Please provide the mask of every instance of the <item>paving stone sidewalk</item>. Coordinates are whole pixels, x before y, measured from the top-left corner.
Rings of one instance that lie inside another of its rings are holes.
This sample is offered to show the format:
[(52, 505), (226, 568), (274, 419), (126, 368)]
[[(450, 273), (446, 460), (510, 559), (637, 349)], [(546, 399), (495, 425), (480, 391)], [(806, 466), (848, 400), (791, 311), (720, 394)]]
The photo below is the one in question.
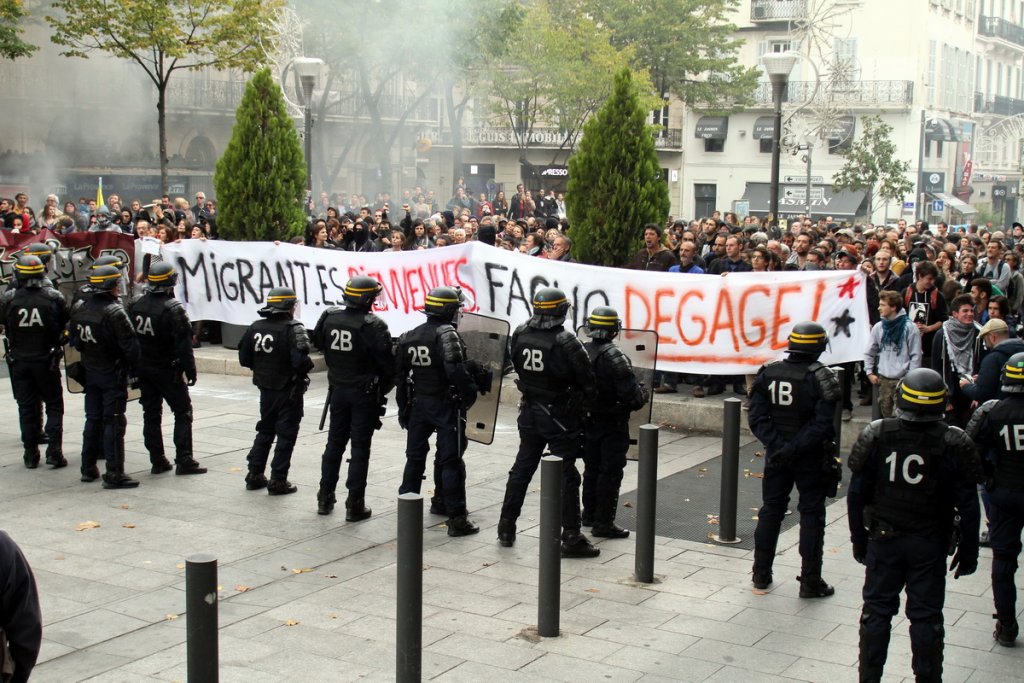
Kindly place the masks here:
[[(185, 681), (184, 557), (201, 551), (215, 554), (219, 561), (221, 681), (384, 681), (394, 679), (396, 494), (404, 459), (404, 438), (391, 409), (374, 441), (368, 496), (374, 517), (359, 524), (345, 524), (342, 510), (324, 518), (315, 513), (320, 458), (327, 434), (315, 430), (326, 392), (325, 375), (315, 375), (290, 476), (300, 493), (282, 498), (244, 490), (245, 459), (258, 411), (258, 393), (246, 377), (203, 375), (194, 390), (196, 457), (212, 471), (204, 476), (150, 475), (141, 437), (141, 412), (137, 403), (129, 404), (128, 467), (143, 483), (133, 491), (109, 491), (78, 481), (82, 397), (67, 396), (66, 451), (72, 466), (61, 471), (23, 468), (14, 407), (6, 381), (0, 390), (9, 418), (0, 425), (0, 523), (24, 548), (40, 583), (45, 623), (43, 652), (32, 681)], [(527, 500), (515, 548), (500, 549), (494, 535), (506, 476), (517, 447), (514, 406), (502, 404), (499, 432), (493, 446), (471, 445), (467, 455), (469, 503), (480, 535), (450, 540), (439, 517), (425, 517), (423, 678), (444, 681), (691, 681), (855, 681), (862, 568), (850, 558), (843, 504), (830, 508), (824, 574), (838, 588), (835, 597), (815, 602), (797, 599), (797, 530), (782, 535), (773, 591), (759, 596), (749, 584), (750, 551), (659, 537), (656, 548), (658, 584), (633, 583), (633, 539), (603, 541), (598, 559), (562, 561), (562, 637), (537, 640), (528, 630), (536, 621), (538, 475)], [(948, 583), (945, 681), (1019, 680), (1024, 649), (996, 648), (991, 637), (990, 553), (984, 550), (978, 575)], [(659, 474), (672, 474), (720, 454), (719, 438), (661, 430)], [(911, 677), (906, 620), (896, 619), (886, 680), (897, 681)], [(622, 490), (635, 487), (636, 466), (629, 465)], [(165, 413), (165, 439), (170, 449), (170, 414)], [(100, 526), (76, 531), (86, 521)]]

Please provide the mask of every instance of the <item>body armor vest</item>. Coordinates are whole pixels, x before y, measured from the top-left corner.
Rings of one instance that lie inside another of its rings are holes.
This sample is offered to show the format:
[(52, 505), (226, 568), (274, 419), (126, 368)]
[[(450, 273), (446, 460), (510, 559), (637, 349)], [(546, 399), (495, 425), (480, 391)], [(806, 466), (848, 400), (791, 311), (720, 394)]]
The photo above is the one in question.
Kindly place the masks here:
[(120, 351), (108, 328), (107, 318), (116, 307), (120, 309), (120, 304), (110, 298), (96, 297), (80, 307), (74, 315), (72, 321), (76, 328), (81, 348), (82, 363), (88, 370), (100, 372), (113, 372), (119, 368)]
[(402, 367), (411, 369), (416, 395), (431, 396), (442, 396), (448, 392), (450, 384), (444, 370), (442, 350), (439, 341), (440, 335), (446, 325), (439, 325), (429, 322), (420, 325), (404, 335), (399, 352), (402, 356)]
[(770, 364), (765, 368), (764, 377), (768, 385), (770, 412), (778, 432), (787, 441), (793, 440), (814, 412), (814, 406), (807, 390), (808, 381), (813, 370), (809, 364), (782, 361)]
[(518, 384), (526, 399), (549, 402), (568, 390), (567, 382), (571, 379), (553, 360), (556, 338), (560, 328), (542, 330), (526, 327), (512, 337), (512, 360), (519, 377)]
[(362, 382), (365, 377), (373, 374), (374, 365), (373, 359), (365, 345), (365, 339), (362, 329), (368, 314), (362, 312), (346, 311), (338, 311), (327, 316), (323, 328), (324, 344), (323, 351), (328, 370), (328, 377), (331, 384), (351, 385)]
[(289, 345), (290, 341), (289, 327), (299, 323), (290, 319), (279, 317), (273, 317), (257, 321), (251, 325), (252, 337), (249, 343), (253, 344), (253, 382), (262, 389), (281, 390), (288, 386), (296, 372), (292, 369)]
[(174, 352), (174, 339), (167, 317), (169, 297), (147, 293), (130, 306), (130, 318), (137, 335), (143, 355), (146, 359), (146, 363), (167, 366), (171, 364)]
[(597, 395), (590, 412), (594, 413), (611, 414), (626, 413), (631, 412), (619, 400), (612, 354), (618, 349), (610, 342), (603, 342), (590, 341), (584, 345), (596, 376)]
[(36, 360), (48, 358), (53, 350), (60, 346), (62, 330), (58, 316), (56, 298), (43, 289), (23, 287), (17, 290), (7, 308), (6, 320), (4, 320), (5, 334), (10, 342), (12, 360)]
[(885, 522), (898, 532), (929, 535), (935, 533), (946, 522), (940, 514), (938, 488), (940, 481), (940, 467), (944, 453), (944, 436), (949, 427), (943, 422), (927, 423), (928, 427), (922, 430), (907, 429), (898, 418), (888, 418), (883, 421), (881, 434), (876, 448), (877, 456), (874, 501), (868, 506), (871, 518)]
[(1024, 400), (1008, 399), (1001, 401), (990, 410), (988, 415), (998, 457), (995, 469), (996, 486), (1024, 492)]

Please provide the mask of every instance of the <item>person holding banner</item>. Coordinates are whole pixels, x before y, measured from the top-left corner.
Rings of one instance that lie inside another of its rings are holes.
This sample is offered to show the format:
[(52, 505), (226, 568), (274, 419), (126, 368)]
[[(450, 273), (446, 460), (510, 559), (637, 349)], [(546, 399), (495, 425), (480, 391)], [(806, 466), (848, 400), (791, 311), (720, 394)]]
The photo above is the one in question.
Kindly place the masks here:
[(426, 295), (424, 309), (427, 321), (399, 337), (396, 353), (396, 399), (400, 426), (407, 431), (406, 463), (399, 493), (419, 493), (426, 465), (430, 435), (437, 433), (436, 458), (441, 469), (442, 495), (448, 518), (448, 535), (454, 537), (476, 534), (480, 529), (467, 516), (464, 464), (461, 457), (460, 411), (467, 410), (475, 403), (479, 389), (468, 362), (465, 346), (455, 327), (464, 299), (461, 290), (449, 287), (436, 287)]
[(95, 293), (72, 312), (70, 324), (71, 343), (82, 355), (81, 364), (85, 371), (85, 426), (82, 449), (82, 481), (88, 483), (100, 478), (96, 462), (101, 451), (106, 459), (106, 472), (103, 476), (103, 489), (135, 488), (140, 484), (124, 472), (124, 439), (127, 423), (125, 415), (129, 377), (134, 377), (141, 357), (140, 346), (128, 315), (118, 299), (122, 273), (115, 266), (102, 266), (91, 271), (88, 277)]
[(817, 322), (803, 322), (794, 326), (788, 340), (788, 357), (782, 361), (774, 361), (762, 366), (755, 379), (749, 407), (748, 422), (751, 431), (766, 448), (766, 459), (762, 487), (763, 503), (758, 513), (753, 571), (753, 586), (760, 590), (767, 589), (773, 581), (772, 570), (781, 523), (795, 485), (799, 493), (800, 533), (799, 547), (802, 563), (799, 594), (801, 598), (818, 598), (834, 595), (834, 588), (826, 583), (821, 576), (825, 533), (825, 502), (830, 484), (826, 477), (834, 460), (834, 419), (836, 403), (841, 400), (841, 388), (834, 372), (817, 360), (829, 344), (827, 332)]
[(511, 547), (515, 543), (516, 527), (529, 484), (547, 446), (552, 455), (563, 458), (562, 557), (597, 557), (600, 552), (581, 531), (580, 494), (581, 477), (576, 467), (584, 407), (592, 403), (597, 391), (596, 379), (584, 344), (563, 326), (571, 306), (562, 290), (544, 286), (533, 295), (533, 316), (516, 330), (511, 340), (512, 360), (519, 377), (517, 384), (523, 395), (518, 422), (520, 444), (516, 459), (509, 473), (497, 531), (499, 542), (503, 547)]
[[(309, 355), (310, 345), (306, 330), (301, 322), (293, 318), (297, 297), (293, 289), (286, 287), (275, 287), (268, 292), (265, 306), (258, 311), (261, 318), (249, 326), (239, 342), (238, 353), (240, 365), (253, 370), (253, 382), (260, 390), (260, 418), (256, 426), (257, 435), (247, 457), (248, 471), (245, 481), (247, 490), (267, 489), (268, 495), (283, 495), (295, 493), (298, 488), (287, 480), (291, 458), (303, 414), (303, 397), (309, 384), (308, 374), (314, 367)], [(264, 473), (275, 437), (277, 442), (272, 463), (269, 483)]]
[(346, 521), (355, 522), (369, 518), (372, 511), (365, 506), (365, 494), (372, 437), (375, 430), (380, 428), (388, 393), (394, 385), (395, 364), (390, 332), (386, 323), (371, 312), (374, 301), (383, 289), (373, 277), (357, 276), (348, 280), (343, 291), (344, 308), (333, 307), (326, 310), (317, 323), (312, 336), (313, 345), (323, 351), (328, 370), (329, 387), (326, 409), (330, 410), (331, 422), (327, 443), (322, 458), (322, 471), (318, 494), (318, 514), (325, 515), (331, 512), (336, 502), (335, 492), (344, 453), (351, 437), (351, 449), (347, 480)]
[(5, 353), (9, 369), (13, 393), (18, 405), (19, 420), (24, 451), (23, 459), (27, 468), (35, 469), (39, 462), (40, 427), (39, 422), (40, 402), (46, 406), (45, 440), (48, 444), (46, 452), (46, 463), (55, 469), (68, 465), (62, 451), (64, 405), (59, 366), (69, 314), (67, 302), (61, 293), (45, 284), (45, 266), (38, 256), (21, 256), (15, 264), (15, 275), (19, 285), (17, 289), (9, 290), (0, 297), (0, 319), (5, 335)]

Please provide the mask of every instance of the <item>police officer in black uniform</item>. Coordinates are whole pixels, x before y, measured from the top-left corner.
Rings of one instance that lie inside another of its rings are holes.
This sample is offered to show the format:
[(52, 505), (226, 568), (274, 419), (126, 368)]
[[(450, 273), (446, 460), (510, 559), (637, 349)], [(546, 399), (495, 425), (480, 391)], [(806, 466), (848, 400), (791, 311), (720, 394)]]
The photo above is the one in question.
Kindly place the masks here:
[(82, 451), (82, 482), (91, 482), (100, 476), (96, 463), (101, 452), (106, 460), (106, 472), (103, 476), (103, 487), (108, 489), (131, 488), (138, 486), (138, 482), (124, 473), (124, 440), (126, 425), (127, 388), (130, 377), (134, 378), (140, 359), (140, 347), (127, 313), (118, 299), (122, 272), (113, 266), (104, 266), (91, 271), (88, 279), (95, 293), (72, 312), (70, 327), (72, 345), (81, 352), (81, 363), (85, 371), (85, 426)]
[(994, 638), (1002, 646), (1013, 647), (1019, 631), (1016, 615), (1016, 589), (1014, 577), (1022, 547), (1021, 533), (1024, 528), (1024, 352), (1009, 357), (1003, 368), (1001, 388), (1008, 398), (987, 401), (975, 412), (967, 426), (967, 434), (974, 440), (981, 455), (990, 497), (990, 542), (993, 556), (991, 574), (996, 623)]
[(322, 458), (322, 473), (318, 495), (318, 514), (325, 515), (331, 512), (336, 502), (335, 493), (344, 452), (351, 438), (351, 451), (347, 478), (346, 521), (360, 521), (369, 517), (372, 511), (364, 505), (372, 435), (381, 425), (381, 417), (388, 393), (394, 385), (395, 364), (390, 332), (386, 323), (370, 311), (382, 288), (378, 281), (369, 276), (355, 276), (347, 282), (343, 291), (344, 308), (331, 307), (321, 315), (311, 338), (315, 347), (323, 351), (328, 370), (331, 423), (326, 446)]
[(5, 330), (8, 362), (14, 396), (18, 404), (19, 420), (24, 448), (25, 466), (33, 470), (39, 463), (39, 403), (45, 404), (46, 418), (45, 432), (47, 437), (46, 463), (55, 469), (68, 465), (62, 451), (62, 441), (64, 408), (59, 361), (69, 315), (69, 308), (65, 299), (56, 289), (44, 285), (44, 264), (37, 256), (21, 256), (15, 265), (15, 274), (19, 284), (17, 289), (9, 290), (0, 297), (0, 320)]
[(468, 517), (463, 466), (460, 451), (460, 411), (473, 406), (479, 391), (467, 359), (465, 346), (456, 329), (458, 315), (464, 300), (461, 291), (450, 287), (436, 287), (426, 295), (424, 310), (427, 321), (400, 336), (396, 350), (396, 399), (398, 404), (400, 425), (408, 431), (405, 469), (399, 493), (420, 492), (429, 448), (429, 437), (436, 432), (436, 456), (441, 470), (442, 494), (448, 518), (448, 535), (455, 537), (475, 534), (480, 530)]
[[(248, 456), (248, 473), (245, 479), (247, 490), (257, 490), (266, 487), (269, 495), (283, 495), (297, 492), (297, 488), (287, 480), (291, 457), (303, 415), (303, 397), (309, 382), (308, 375), (314, 364), (309, 356), (310, 346), (306, 330), (300, 321), (292, 319), (297, 300), (294, 289), (278, 286), (268, 293), (265, 307), (258, 312), (262, 318), (249, 326), (241, 339), (238, 349), (239, 364), (253, 370), (253, 382), (260, 390), (260, 418), (256, 426), (257, 434)], [(264, 473), (275, 436), (277, 441), (271, 466), (271, 477), (269, 483)]]
[[(53, 248), (47, 244), (42, 242), (30, 244), (22, 249), (21, 256), (30, 256), (39, 258), (43, 265), (43, 273), (39, 278), (42, 282), (42, 286), (48, 288), (54, 287), (54, 283), (52, 279), (48, 277), (46, 272), (53, 253)], [(8, 284), (7, 290), (14, 290), (21, 286), (19, 279), (15, 276)]]
[(787, 359), (764, 364), (756, 376), (749, 407), (748, 423), (752, 432), (766, 447), (766, 461), (762, 486), (763, 501), (755, 533), (755, 555), (753, 569), (754, 588), (765, 589), (773, 582), (772, 570), (781, 523), (795, 485), (799, 494), (798, 510), (800, 514), (799, 550), (802, 560), (800, 598), (826, 597), (834, 594), (834, 589), (821, 578), (825, 525), (825, 500), (829, 491), (828, 473), (834, 470), (834, 424), (835, 404), (841, 397), (839, 383), (833, 371), (819, 362), (818, 357), (826, 349), (828, 338), (824, 327), (812, 321), (795, 324), (789, 337)]
[[(193, 413), (188, 388), (196, 383), (197, 375), (191, 340), (191, 325), (183, 305), (172, 295), (178, 276), (171, 263), (165, 261), (152, 265), (147, 276), (149, 290), (130, 304), (129, 313), (139, 341), (144, 360), (137, 369), (143, 418), (143, 437), (151, 462), (151, 473), (158, 474), (174, 469), (177, 475), (202, 474), (207, 471), (193, 459), (192, 425)], [(162, 408), (165, 400), (174, 415), (175, 467), (166, 459), (161, 426)]]
[(517, 384), (523, 395), (518, 422), (520, 446), (508, 479), (498, 526), (498, 540), (503, 547), (514, 545), (516, 526), (529, 484), (547, 445), (552, 455), (563, 458), (562, 557), (595, 557), (600, 552), (581, 531), (580, 496), (580, 476), (575, 463), (579, 453), (583, 410), (591, 404), (596, 394), (596, 381), (586, 349), (578, 338), (563, 327), (570, 305), (560, 289), (545, 287), (537, 290), (533, 297), (533, 315), (529, 321), (516, 329), (511, 340), (512, 360), (519, 377)]
[[(77, 289), (72, 298), (71, 307), (73, 311), (80, 303), (91, 298), (96, 291), (88, 281)], [(112, 255), (104, 255), (95, 259), (89, 267), (90, 272), (98, 268), (105, 266), (111, 266), (121, 270), (123, 266), (123, 262), (119, 257)]]
[[(945, 424), (946, 388), (939, 373), (923, 368), (910, 371), (897, 387), (896, 418), (878, 419), (863, 429), (847, 461), (853, 474), (847, 498), (854, 559), (866, 565), (860, 633), (860, 681), (880, 681), (887, 655), (892, 617), (899, 611), (899, 593), (906, 589), (913, 672), (917, 681), (942, 681), (943, 635), (946, 559), (959, 539), (950, 567), (956, 578), (974, 573), (977, 568), (979, 512), (976, 485), (983, 477), (975, 446), (961, 429)], [(957, 533), (957, 518), (964, 533)]]
[(621, 322), (615, 309), (603, 306), (593, 309), (587, 321), (587, 329), (590, 340), (585, 345), (597, 382), (597, 397), (588, 413), (584, 431), (584, 471), (582, 479), (582, 520), (584, 526), (592, 526), (592, 534), (597, 537), (626, 538), (630, 532), (615, 524), (616, 509), (629, 443), (629, 415), (647, 404), (650, 397), (649, 390), (638, 382), (629, 359), (613, 342), (621, 329)]

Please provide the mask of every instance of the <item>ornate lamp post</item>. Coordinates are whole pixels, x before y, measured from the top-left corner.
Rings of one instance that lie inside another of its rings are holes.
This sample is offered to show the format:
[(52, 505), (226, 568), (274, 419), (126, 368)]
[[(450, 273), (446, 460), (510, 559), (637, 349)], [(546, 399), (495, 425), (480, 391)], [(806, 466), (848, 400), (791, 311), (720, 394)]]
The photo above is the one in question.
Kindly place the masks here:
[(782, 104), (784, 92), (791, 72), (798, 58), (797, 54), (787, 51), (778, 53), (770, 52), (765, 54), (762, 58), (763, 65), (772, 85), (774, 124), (773, 128), (769, 209), (770, 219), (774, 225), (778, 225), (779, 184), (782, 125)]

